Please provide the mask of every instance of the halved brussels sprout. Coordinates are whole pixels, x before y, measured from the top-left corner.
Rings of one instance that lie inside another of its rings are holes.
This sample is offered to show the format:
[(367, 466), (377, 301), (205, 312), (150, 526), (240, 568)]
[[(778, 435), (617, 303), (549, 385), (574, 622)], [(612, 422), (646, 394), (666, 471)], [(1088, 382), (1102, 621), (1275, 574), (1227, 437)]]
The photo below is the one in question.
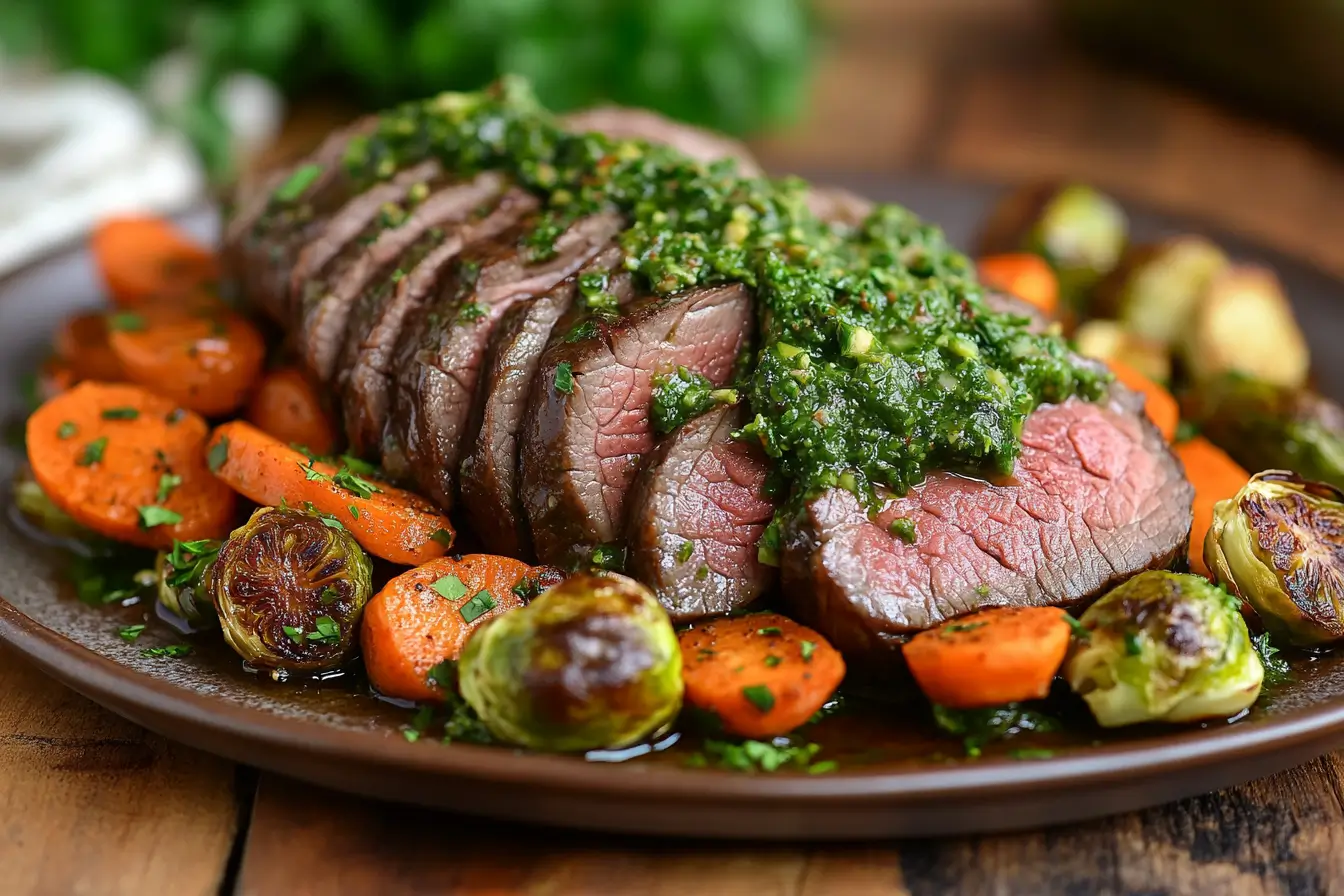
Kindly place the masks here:
[(1118, 320), (1135, 336), (1164, 345), (1172, 344), (1182, 337), (1214, 277), (1228, 266), (1229, 260), (1219, 247), (1204, 237), (1188, 235), (1176, 237), (1160, 243), (1131, 247), (1123, 256), (1119, 265), (1098, 288), (1094, 309), (1095, 313)]
[(665, 611), (646, 587), (624, 576), (579, 573), (537, 597), (529, 605), (497, 617), (478, 630), (468, 642), (458, 664), (460, 692), (497, 738), (528, 748), (564, 752), (628, 746), (662, 732), (678, 714), (682, 699), (681, 655), (676, 636)]
[(1198, 576), (1151, 570), (1138, 575), (1105, 595), (1084, 613), (1079, 621), (1087, 632), (1065, 665), (1065, 675), (1072, 689), (1084, 698), (1100, 726), (1115, 727), (1150, 721), (1185, 722), (1234, 716), (1256, 702), (1265, 675), (1235, 597)]
[(1334, 402), (1308, 390), (1285, 389), (1241, 377), (1226, 377), (1200, 384), (1183, 399), (1183, 415), (1195, 423), (1204, 434), (1247, 470), (1290, 469), (1309, 480), (1322, 481), (1344, 489), (1344, 409)]
[(1128, 222), (1123, 210), (1110, 198), (1088, 186), (1044, 184), (1027, 187), (1008, 195), (994, 210), (981, 235), (976, 254), (981, 256), (1016, 251), (1029, 251), (1040, 255), (1051, 264), (1059, 278), (1060, 293), (1065, 305), (1079, 311), (1085, 309), (1097, 283), (1117, 265), (1126, 242)]
[(1073, 340), (1078, 352), (1084, 356), (1104, 361), (1120, 361), (1157, 383), (1169, 383), (1171, 378), (1171, 360), (1167, 347), (1163, 344), (1134, 334), (1118, 321), (1096, 319), (1085, 322), (1074, 331)]
[(192, 629), (212, 628), (218, 625), (218, 618), (205, 583), (210, 567), (220, 548), (220, 541), (208, 540), (175, 542), (172, 552), (159, 552), (156, 562), (156, 570), (158, 603), (169, 612), (182, 620)]
[(1234, 265), (1225, 269), (1211, 280), (1181, 337), (1181, 353), (1187, 370), (1196, 382), (1236, 374), (1283, 388), (1299, 388), (1306, 382), (1310, 360), (1307, 344), (1276, 275), (1269, 268), (1250, 265)]
[(1256, 474), (1236, 496), (1215, 505), (1213, 521), (1204, 542), (1204, 560), (1220, 582), (1236, 592), (1254, 608), (1268, 632), (1300, 646), (1316, 646), (1344, 640), (1344, 493), (1331, 485), (1306, 481), (1293, 473), (1272, 470)]
[(333, 526), (319, 515), (290, 508), (261, 508), (226, 540), (210, 568), (207, 585), (227, 642), (250, 666), (271, 670), (277, 679), (290, 671), (317, 672), (336, 668), (349, 659), (357, 647), (357, 629), (364, 607), (371, 595), (371, 561), (346, 529)]

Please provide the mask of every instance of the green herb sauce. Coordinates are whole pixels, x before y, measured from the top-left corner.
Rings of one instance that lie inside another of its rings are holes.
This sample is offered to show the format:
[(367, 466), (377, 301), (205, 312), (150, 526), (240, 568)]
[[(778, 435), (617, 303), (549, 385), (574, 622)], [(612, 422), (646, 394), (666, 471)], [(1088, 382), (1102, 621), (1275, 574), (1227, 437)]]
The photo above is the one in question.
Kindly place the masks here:
[[(988, 311), (968, 260), (949, 246), (940, 231), (895, 205), (878, 206), (860, 229), (832, 227), (809, 212), (803, 181), (741, 177), (732, 162), (700, 164), (667, 147), (564, 131), (520, 79), (507, 78), (481, 93), (448, 93), (387, 112), (375, 132), (353, 142), (343, 163), (356, 184), (370, 184), (431, 156), (465, 176), (486, 168), (503, 170), (546, 202), (538, 223), (525, 242), (539, 259), (571, 221), (600, 210), (619, 210), (632, 223), (621, 238), (627, 269), (654, 294), (670, 294), (690, 287), (738, 281), (756, 292), (762, 342), (746, 385), (753, 417), (742, 435), (758, 440), (799, 495), (842, 484), (875, 506), (877, 486), (902, 493), (933, 469), (1009, 471), (1020, 450), (1020, 434), (1025, 417), (1041, 402), (1100, 395), (1106, 376), (1074, 361), (1060, 337), (1027, 333), (1024, 319)], [(587, 301), (603, 292), (587, 284)]]

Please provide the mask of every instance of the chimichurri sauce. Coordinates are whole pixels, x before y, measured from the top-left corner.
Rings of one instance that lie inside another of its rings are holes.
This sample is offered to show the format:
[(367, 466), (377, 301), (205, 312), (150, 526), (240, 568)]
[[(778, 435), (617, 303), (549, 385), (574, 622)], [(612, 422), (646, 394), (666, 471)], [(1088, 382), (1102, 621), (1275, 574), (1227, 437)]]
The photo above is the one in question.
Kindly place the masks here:
[[(804, 182), (739, 176), (732, 162), (700, 164), (667, 147), (565, 131), (537, 102), (524, 82), (509, 77), (481, 93), (444, 95), (387, 112), (376, 132), (353, 143), (344, 162), (356, 184), (369, 184), (423, 158), (434, 157), (465, 176), (483, 169), (502, 169), (545, 200), (545, 213), (525, 242), (531, 254), (542, 258), (567, 224), (593, 211), (618, 209), (633, 223), (621, 238), (628, 268), (650, 290), (664, 295), (695, 286), (740, 281), (755, 290), (763, 338), (745, 388), (754, 416), (742, 435), (757, 438), (799, 496), (840, 484), (874, 504), (878, 486), (902, 493), (934, 469), (1009, 471), (1019, 451), (1022, 422), (1039, 402), (1098, 396), (1106, 376), (1074, 361), (1059, 336), (1029, 334), (1025, 320), (988, 311), (968, 259), (948, 246), (940, 232), (896, 205), (879, 205), (862, 227), (852, 230), (822, 222), (807, 208)], [(302, 203), (301, 192), (273, 197), (275, 203)]]

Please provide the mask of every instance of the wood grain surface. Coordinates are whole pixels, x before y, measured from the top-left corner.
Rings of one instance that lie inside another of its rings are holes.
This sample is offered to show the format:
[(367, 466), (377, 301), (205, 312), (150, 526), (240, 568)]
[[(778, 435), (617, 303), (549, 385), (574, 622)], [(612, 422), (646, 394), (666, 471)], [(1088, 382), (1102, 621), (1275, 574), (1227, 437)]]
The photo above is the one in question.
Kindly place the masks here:
[[(262, 774), (258, 785), (219, 760), (165, 742), (91, 705), (0, 650), (0, 893), (481, 894), (799, 894), (837, 896), (872, 894), (1321, 894), (1344, 893), (1344, 756), (1327, 757), (1264, 781), (1152, 810), (1062, 829), (992, 837), (815, 848), (656, 841), (532, 829), (373, 803)], [(1344, 161), (1303, 139), (1239, 117), (1182, 91), (1096, 68), (1061, 44), (1041, 6), (1031, 0), (829, 0), (823, 4), (831, 45), (816, 82), (811, 110), (796, 126), (755, 142), (773, 170), (868, 172), (921, 169), (988, 180), (1077, 177), (1156, 206), (1236, 230), (1344, 276)], [(302, 109), (290, 134), (290, 146), (310, 140), (340, 112)]]

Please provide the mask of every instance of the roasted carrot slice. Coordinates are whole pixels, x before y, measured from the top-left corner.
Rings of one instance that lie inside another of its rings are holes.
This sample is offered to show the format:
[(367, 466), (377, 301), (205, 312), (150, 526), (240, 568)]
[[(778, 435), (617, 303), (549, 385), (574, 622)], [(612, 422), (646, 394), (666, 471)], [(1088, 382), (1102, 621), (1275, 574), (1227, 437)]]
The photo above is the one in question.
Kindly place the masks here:
[(1187, 441), (1174, 444), (1173, 449), (1185, 468), (1187, 477), (1195, 489), (1193, 525), (1189, 545), (1189, 561), (1192, 570), (1207, 577), (1211, 574), (1203, 558), (1204, 541), (1213, 519), (1214, 505), (1219, 501), (1231, 498), (1247, 484), (1250, 474), (1213, 443), (1200, 435)]
[(1031, 304), (1048, 318), (1053, 319), (1058, 311), (1059, 299), (1059, 287), (1055, 273), (1044, 259), (1032, 253), (1007, 253), (980, 258), (977, 262), (978, 276), (983, 285), (1011, 294)]
[(365, 479), (347, 468), (312, 460), (299, 451), (243, 421), (233, 421), (219, 426), (211, 437), (207, 455), (210, 469), (234, 490), (262, 506), (279, 506), (283, 501), (292, 506), (310, 505), (335, 524), (343, 525), (368, 552), (391, 562), (416, 566), (446, 554), (455, 536), (449, 517), (422, 497), (379, 481)]
[(95, 262), (115, 304), (127, 308), (138, 308), (154, 301), (179, 299), (199, 290), (219, 277), (218, 264), (214, 253), (186, 235), (169, 222), (156, 217), (119, 217), (106, 220), (94, 229), (91, 239), (91, 247)]
[(317, 391), (306, 377), (295, 367), (283, 367), (265, 373), (248, 403), (245, 418), (256, 427), (288, 444), (301, 445), (316, 455), (329, 455), (335, 450), (337, 436), (336, 427), (323, 407)]
[(503, 556), (474, 554), (455, 559), (440, 558), (395, 577), (366, 605), (361, 630), (362, 655), (370, 681), (384, 695), (411, 700), (430, 700), (443, 698), (442, 682), (429, 680), (430, 669), (445, 660), (457, 660), (470, 635), (487, 621), (524, 603), (519, 593), (538, 572), (523, 562)]
[(756, 738), (783, 735), (808, 721), (832, 695), (846, 673), (842, 656), (818, 633), (777, 614), (754, 614), (735, 618), (714, 620), (682, 632), (679, 637), (682, 653), (686, 703), (718, 715), (726, 732)]
[(120, 361), (110, 346), (107, 318), (103, 313), (92, 312), (75, 315), (65, 320), (53, 337), (53, 346), (56, 356), (73, 371), (77, 379), (96, 380), (106, 382), (116, 382), (125, 381), (125, 373)]
[(265, 344), (262, 335), (252, 323), (217, 303), (189, 308), (150, 305), (134, 312), (122, 312), (109, 316), (110, 344), (130, 381), (144, 386), (206, 416), (222, 416), (238, 409), (260, 376), (265, 356)]
[(201, 417), (137, 386), (84, 382), (46, 402), (27, 419), (26, 444), (34, 478), (54, 504), (82, 525), (110, 538), (152, 548), (170, 548), (174, 541), (224, 537), (230, 528), (236, 501), (231, 491), (208, 472), (203, 452), (209, 427)]
[(1179, 422), (1179, 406), (1175, 399), (1167, 389), (1140, 373), (1130, 366), (1118, 360), (1112, 359), (1106, 362), (1118, 381), (1127, 387), (1143, 395), (1145, 399), (1145, 411), (1150, 420), (1156, 425), (1168, 442), (1173, 441)]
[(1045, 697), (1068, 649), (1072, 630), (1064, 610), (1053, 607), (1004, 607), (979, 611), (917, 635), (904, 646), (904, 657), (913, 676), (931, 702), (951, 708), (964, 709), (996, 706), (1011, 702)]

